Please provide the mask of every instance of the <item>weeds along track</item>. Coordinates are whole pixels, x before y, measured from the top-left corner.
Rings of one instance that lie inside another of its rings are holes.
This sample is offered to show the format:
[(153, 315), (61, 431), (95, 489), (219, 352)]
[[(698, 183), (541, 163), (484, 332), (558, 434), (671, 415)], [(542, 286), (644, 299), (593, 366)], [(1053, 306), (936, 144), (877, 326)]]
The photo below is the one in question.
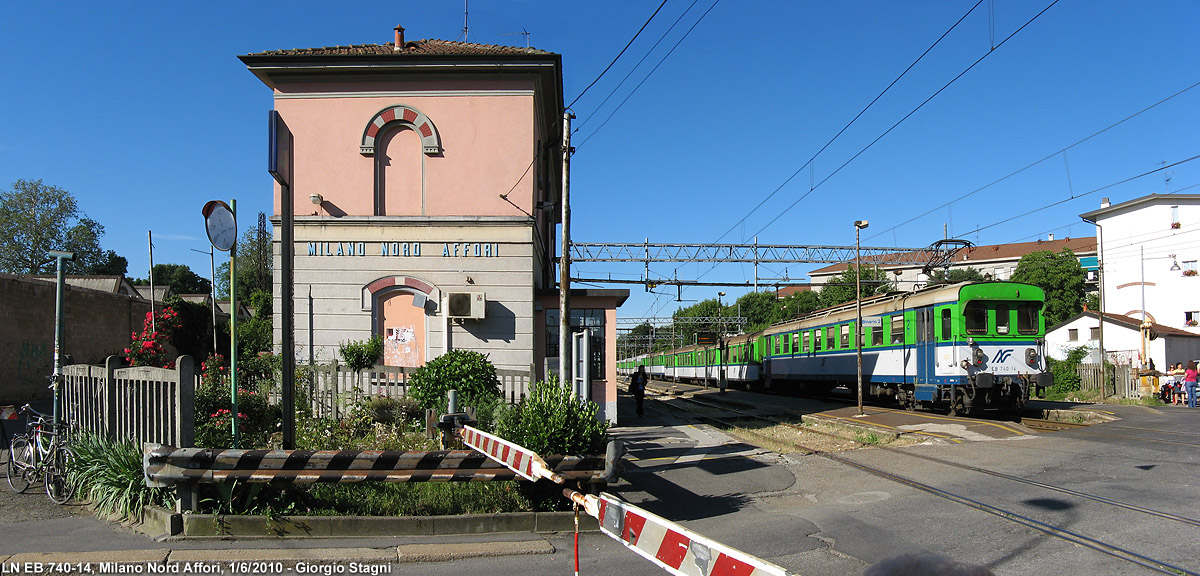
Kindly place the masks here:
[[(1200, 576), (1197, 572), (1168, 563), (1119, 545), (1109, 543), (1029, 516), (1016, 511), (991, 504), (872, 466), (833, 452), (810, 448), (800, 443), (792, 442), (802, 453), (815, 455), (976, 510), (1061, 540), (1164, 574)], [(843, 438), (849, 442), (931, 462), (1063, 494), (1097, 503), (1186, 525), (1200, 527), (1200, 520), (1185, 517), (1063, 487), (1027, 479), (995, 471), (849, 438)], [(758, 421), (795, 428), (807, 433), (829, 434), (789, 422), (683, 396), (653, 395), (647, 394), (647, 398), (676, 400), (669, 407), (692, 415), (696, 419), (715, 423), (722, 427), (736, 427), (738, 421)], [(690, 409), (680, 404), (687, 404), (704, 409)], [(713, 412), (729, 414), (729, 416), (717, 416)]]

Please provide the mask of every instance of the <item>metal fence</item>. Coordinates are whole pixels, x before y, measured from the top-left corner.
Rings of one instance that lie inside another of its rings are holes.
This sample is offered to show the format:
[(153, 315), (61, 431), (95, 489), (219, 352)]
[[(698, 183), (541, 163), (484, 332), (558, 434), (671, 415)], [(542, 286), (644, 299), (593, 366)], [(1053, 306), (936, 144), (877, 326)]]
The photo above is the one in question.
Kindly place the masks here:
[(114, 356), (108, 357), (104, 366), (72, 365), (63, 367), (62, 405), (64, 418), (77, 429), (116, 439), (131, 439), (141, 443), (150, 442), (189, 447), (194, 445), (194, 397), (198, 379), (192, 358), (185, 355), (176, 360), (174, 369), (147, 367), (120, 368), (121, 358)]
[(1103, 392), (1104, 397), (1116, 396), (1123, 398), (1140, 398), (1142, 395), (1135, 372), (1130, 364), (1109, 365), (1107, 372), (1108, 381), (1106, 386), (1102, 386), (1101, 377), (1101, 368), (1099, 364), (1079, 364), (1076, 370), (1081, 380), (1080, 387), (1082, 392)]
[[(307, 386), (307, 396), (312, 415), (318, 417), (341, 418), (354, 403), (368, 398), (379, 397), (404, 398), (408, 393), (410, 376), (417, 368), (379, 365), (357, 372), (335, 362), (325, 365), (316, 365), (307, 367), (311, 374), (307, 383), (299, 380), (295, 383), (298, 389)], [(532, 384), (533, 366), (528, 371), (520, 370), (496, 369), (501, 385), (501, 391), (506, 402), (516, 404), (527, 396)], [(272, 402), (278, 402), (278, 392), (271, 394)]]

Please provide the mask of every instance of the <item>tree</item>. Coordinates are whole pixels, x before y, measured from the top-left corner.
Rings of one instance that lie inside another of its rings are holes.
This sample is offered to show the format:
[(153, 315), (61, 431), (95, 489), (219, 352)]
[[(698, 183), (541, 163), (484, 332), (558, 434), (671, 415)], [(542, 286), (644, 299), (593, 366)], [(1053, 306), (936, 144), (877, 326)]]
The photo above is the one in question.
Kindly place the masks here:
[[(258, 226), (245, 231), (240, 241), (236, 244), (238, 269), (237, 274), (237, 287), (239, 299), (259, 291), (271, 292), (273, 285), (272, 241), (270, 232), (266, 226), (266, 215), (260, 212)], [(224, 299), (229, 298), (230, 265), (226, 262), (218, 265), (216, 282), (218, 297)]]
[(753, 332), (780, 321), (783, 317), (783, 307), (774, 291), (766, 291), (762, 292), (748, 292), (737, 299), (734, 305), (730, 306), (728, 310), (724, 311), (729, 318), (739, 314), (746, 318), (746, 325), (741, 327), (730, 324), (727, 332), (739, 331), (744, 332)]
[[(155, 264), (153, 268), (154, 285), (159, 286), (170, 286), (172, 292), (176, 294), (209, 294), (211, 290), (211, 282), (193, 272), (188, 266), (180, 264)], [(133, 285), (147, 285), (151, 283), (148, 278), (133, 279)]]
[(957, 268), (952, 269), (948, 272), (944, 269), (936, 269), (930, 277), (930, 284), (952, 284), (966, 282), (982, 281), (985, 279), (982, 273), (973, 267)]
[(806, 314), (822, 307), (819, 293), (811, 290), (793, 292), (783, 300), (782, 313), (782, 319), (790, 319), (800, 315)]
[(15, 274), (50, 274), (56, 271), (56, 260), (48, 254), (53, 250), (75, 252), (75, 260), (66, 262), (65, 271), (70, 274), (94, 274), (114, 269), (124, 260), (111, 251), (102, 251), (98, 242), (104, 233), (104, 226), (80, 213), (75, 197), (67, 191), (54, 186), (45, 185), (41, 179), (32, 181), (17, 180), (7, 192), (0, 193), (0, 271)]
[(1085, 273), (1077, 258), (1071, 250), (1065, 249), (1058, 253), (1047, 251), (1037, 251), (1027, 254), (1020, 259), (1011, 281), (1035, 285), (1043, 289), (1046, 294), (1044, 314), (1047, 327), (1052, 326), (1082, 311), (1085, 295)]
[[(856, 267), (852, 266), (838, 276), (833, 278), (823, 286), (820, 292), (820, 299), (822, 307), (828, 307), (855, 301)], [(862, 266), (862, 274), (860, 299), (879, 294), (885, 294), (893, 288), (893, 284), (887, 278), (887, 271), (871, 266)]]

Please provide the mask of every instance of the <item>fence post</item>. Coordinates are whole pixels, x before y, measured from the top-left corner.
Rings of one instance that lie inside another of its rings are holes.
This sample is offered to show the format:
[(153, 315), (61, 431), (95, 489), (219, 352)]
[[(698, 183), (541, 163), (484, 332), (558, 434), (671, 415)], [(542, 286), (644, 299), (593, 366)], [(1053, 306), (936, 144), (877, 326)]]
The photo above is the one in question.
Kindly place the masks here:
[(194, 360), (188, 355), (180, 355), (176, 361), (177, 394), (178, 400), (176, 408), (177, 412), (175, 420), (177, 428), (174, 432), (178, 448), (188, 448), (194, 446), (194, 439), (195, 411), (194, 407), (195, 389), (195, 371)]
[(106, 437), (111, 440), (119, 439), (117, 412), (117, 385), (115, 371), (121, 364), (121, 360), (118, 356), (110, 355), (105, 359), (105, 372), (103, 388), (104, 403), (102, 408), (103, 412), (104, 432)]

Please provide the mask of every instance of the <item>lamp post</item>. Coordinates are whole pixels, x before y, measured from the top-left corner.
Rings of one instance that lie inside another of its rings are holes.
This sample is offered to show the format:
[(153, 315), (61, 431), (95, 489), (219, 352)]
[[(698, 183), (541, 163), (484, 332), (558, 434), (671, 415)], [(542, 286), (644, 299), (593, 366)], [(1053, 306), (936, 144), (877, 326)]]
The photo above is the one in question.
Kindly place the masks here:
[(725, 393), (727, 385), (725, 365), (726, 361), (725, 356), (724, 328), (723, 323), (723, 308), (722, 299), (725, 295), (725, 292), (718, 292), (718, 325), (719, 335), (718, 362), (719, 370), (718, 374), (719, 378), (719, 393)]
[(855, 298), (857, 323), (855, 329), (856, 356), (857, 366), (857, 395), (858, 415), (864, 415), (863, 404), (862, 348), (862, 331), (861, 290), (861, 259), (860, 236), (861, 230), (868, 227), (869, 222), (865, 220), (859, 220), (854, 222), (856, 236), (855, 281)]

